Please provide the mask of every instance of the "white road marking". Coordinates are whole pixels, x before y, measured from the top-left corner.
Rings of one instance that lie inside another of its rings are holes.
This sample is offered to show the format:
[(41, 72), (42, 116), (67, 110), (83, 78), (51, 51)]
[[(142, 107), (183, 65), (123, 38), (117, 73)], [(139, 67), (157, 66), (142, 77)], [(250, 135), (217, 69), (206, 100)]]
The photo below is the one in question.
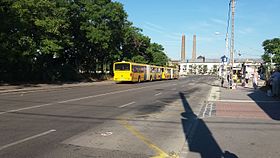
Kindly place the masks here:
[(191, 86), (196, 85), (196, 83), (190, 83), (187, 85)]
[(70, 102), (77, 101), (85, 99), (94, 98), (108, 95), (112, 94), (116, 94), (120, 93), (125, 92), (133, 91), (141, 89), (147, 88), (150, 86), (145, 86), (147, 87), (142, 87), (130, 89), (119, 91), (112, 92), (106, 93), (90, 96), (78, 98), (71, 99), (62, 101), (56, 102), (45, 104), (38, 105), (34, 106), (27, 107), (13, 110), (6, 111), (4, 112), (0, 112), (0, 115), (8, 113), (16, 112), (24, 110), (32, 109), (46, 106), (57, 104), (67, 103)]
[(217, 100), (215, 101), (222, 102), (228, 102), (243, 103), (280, 103), (280, 101), (259, 101), (255, 100), (257, 101), (251, 100)]
[(132, 102), (119, 106), (119, 108), (123, 108), (132, 104), (133, 104), (137, 103), (133, 101), (134, 102)]
[(125, 90), (111, 92), (95, 95), (83, 97), (77, 98), (66, 100), (61, 101), (57, 102), (50, 103), (38, 105), (28, 107), (17, 109), (1, 112), (0, 111), (0, 115), (8, 113), (16, 112), (25, 110), (37, 108), (51, 105), (58, 104), (66, 103), (76, 101), (92, 98), (94, 98), (108, 95), (121, 93), (126, 92), (134, 91), (146, 88), (157, 87), (155, 86), (160, 86), (165, 85), (162, 87), (167, 87), (172, 85), (162, 84), (156, 84), (158, 85), (150, 86), (146, 86), (137, 88), (133, 88)]
[(1, 147), (0, 146), (0, 151), (15, 145), (28, 141), (36, 138), (39, 137), (43, 136), (56, 131), (57, 130), (54, 129), (47, 131), (30, 137), (28, 137), (26, 138), (12, 143), (5, 145)]
[(220, 87), (212, 87), (210, 91), (210, 93), (207, 100), (210, 101), (215, 101), (219, 100), (220, 96)]
[(21, 91), (17, 91), (13, 92), (13, 91), (10, 92), (8, 91), (0, 93), (0, 96), (9, 95), (18, 94), (23, 93), (21, 94), (26, 94), (35, 92), (39, 92), (50, 91), (50, 89), (54, 89), (52, 88), (48, 89), (44, 89), (32, 90), (28, 91), (28, 90), (23, 92)]
[(213, 116), (212, 115), (213, 107), (213, 103), (212, 102), (210, 108), (209, 117)]
[(166, 104), (168, 105), (169, 103), (158, 100), (154, 101), (156, 102)]
[(204, 111), (202, 115), (202, 118), (204, 118), (209, 104), (207, 103), (205, 107)]
[(153, 96), (157, 96), (163, 94), (161, 92), (156, 94)]
[(0, 112), (0, 115), (7, 113), (18, 112), (19, 111), (31, 109), (36, 108), (47, 106), (55, 104), (56, 103), (47, 103), (49, 104), (44, 104), (33, 106), (23, 108), (12, 110), (7, 111), (3, 112)]

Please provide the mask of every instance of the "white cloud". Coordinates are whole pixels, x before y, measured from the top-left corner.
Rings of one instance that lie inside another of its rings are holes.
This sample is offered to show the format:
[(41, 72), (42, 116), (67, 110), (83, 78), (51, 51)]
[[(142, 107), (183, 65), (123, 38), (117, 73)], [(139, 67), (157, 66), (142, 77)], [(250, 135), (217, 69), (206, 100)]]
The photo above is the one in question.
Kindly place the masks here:
[(254, 32), (254, 29), (249, 27), (246, 28), (238, 29), (237, 33), (238, 31), (238, 33), (243, 35), (250, 34)]
[(226, 20), (223, 20), (215, 18), (211, 18), (210, 20), (215, 23), (218, 24), (226, 26), (227, 24)]
[(211, 42), (217, 39), (218, 38), (208, 37), (197, 36), (197, 41), (210, 42)]
[(165, 28), (164, 28), (159, 25), (148, 22), (145, 22), (145, 25), (142, 27), (144, 28), (154, 32), (160, 33), (164, 33), (165, 32)]
[(181, 40), (181, 38), (183, 34), (181, 33), (182, 34), (178, 33), (170, 33), (172, 34), (168, 34), (164, 35), (169, 39), (174, 40)]

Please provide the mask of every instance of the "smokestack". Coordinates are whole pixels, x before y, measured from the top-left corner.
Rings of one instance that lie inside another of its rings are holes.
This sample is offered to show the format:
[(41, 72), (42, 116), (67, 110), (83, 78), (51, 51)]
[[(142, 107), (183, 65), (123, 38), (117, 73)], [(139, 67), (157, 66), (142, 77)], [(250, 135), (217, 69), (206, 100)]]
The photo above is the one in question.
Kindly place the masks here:
[(195, 61), (196, 57), (196, 35), (193, 35), (193, 44), (192, 57), (192, 61)]
[(182, 40), (181, 53), (181, 62), (185, 62), (185, 35), (182, 35)]

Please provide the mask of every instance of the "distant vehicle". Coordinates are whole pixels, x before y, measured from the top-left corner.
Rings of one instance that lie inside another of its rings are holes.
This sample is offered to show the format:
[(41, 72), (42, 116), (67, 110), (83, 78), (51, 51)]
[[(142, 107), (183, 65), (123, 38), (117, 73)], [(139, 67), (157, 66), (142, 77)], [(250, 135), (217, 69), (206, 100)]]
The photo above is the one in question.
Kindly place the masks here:
[(114, 73), (114, 81), (119, 82), (127, 82), (125, 81), (131, 82), (135, 82), (150, 81), (168, 79), (178, 79), (179, 75), (178, 69), (170, 67), (165, 67), (152, 65), (135, 63), (131, 62), (127, 62), (123, 61), (124, 62), (115, 62), (113, 67)]

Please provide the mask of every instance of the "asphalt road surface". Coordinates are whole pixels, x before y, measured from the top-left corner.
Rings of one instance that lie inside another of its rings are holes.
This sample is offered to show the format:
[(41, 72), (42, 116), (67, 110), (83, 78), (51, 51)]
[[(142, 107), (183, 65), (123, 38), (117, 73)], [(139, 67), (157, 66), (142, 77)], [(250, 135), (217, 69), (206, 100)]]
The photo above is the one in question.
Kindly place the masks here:
[(188, 130), (191, 129), (191, 124), (187, 124), (181, 119), (188, 115), (186, 111), (191, 110), (193, 115), (198, 115), (208, 96), (211, 88), (216, 79), (210, 76), (189, 76), (178, 80), (174, 80), (150, 82), (145, 82), (138, 84), (119, 84), (108, 82), (108, 84), (96, 85), (84, 87), (79, 87), (55, 89), (26, 92), (10, 93), (0, 94), (0, 158), (76, 158), (99, 157), (179, 157), (186, 139)]

